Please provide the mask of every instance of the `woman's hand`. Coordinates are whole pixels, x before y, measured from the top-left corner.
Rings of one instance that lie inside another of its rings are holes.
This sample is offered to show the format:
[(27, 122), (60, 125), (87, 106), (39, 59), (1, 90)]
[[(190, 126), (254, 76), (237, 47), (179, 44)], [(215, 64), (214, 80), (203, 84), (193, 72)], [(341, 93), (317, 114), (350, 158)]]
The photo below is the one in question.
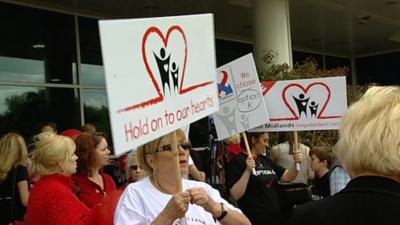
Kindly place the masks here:
[(206, 174), (204, 172), (200, 171), (199, 172), (199, 181), (205, 182), (206, 176)]
[(186, 212), (187, 212), (191, 197), (190, 193), (188, 191), (184, 191), (173, 195), (163, 210), (153, 223), (154, 224), (172, 224), (172, 222), (179, 218), (180, 218), (184, 217)]
[(220, 204), (210, 197), (204, 188), (199, 187), (197, 188), (192, 188), (188, 190), (190, 194), (191, 199), (191, 203), (194, 204), (198, 205), (202, 207), (208, 212), (210, 212), (214, 217), (218, 217), (222, 214), (222, 209)]
[(254, 169), (252, 168), (255, 168), (255, 160), (253, 158), (249, 157), (246, 159), (246, 170), (250, 172)]
[(298, 152), (295, 152), (293, 156), (293, 160), (297, 163), (297, 162), (300, 163), (303, 159), (303, 153), (300, 151), (296, 151)]

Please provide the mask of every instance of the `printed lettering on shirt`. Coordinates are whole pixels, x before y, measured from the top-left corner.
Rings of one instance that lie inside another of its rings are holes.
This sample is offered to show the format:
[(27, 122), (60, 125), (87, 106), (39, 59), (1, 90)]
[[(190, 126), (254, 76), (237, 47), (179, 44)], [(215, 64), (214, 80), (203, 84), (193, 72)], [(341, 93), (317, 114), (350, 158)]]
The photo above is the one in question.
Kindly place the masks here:
[(272, 170), (255, 170), (254, 172), (253, 170), (253, 174), (254, 176), (265, 175), (272, 175), (277, 174)]
[[(177, 219), (173, 224), (174, 225), (208, 225), (208, 223), (205, 223), (207, 222), (199, 218), (188, 217), (184, 217), (184, 218)], [(185, 222), (181, 221), (183, 220), (187, 220)]]
[(313, 201), (314, 199), (314, 201), (323, 199), (323, 196), (315, 195), (313, 194), (311, 197)]

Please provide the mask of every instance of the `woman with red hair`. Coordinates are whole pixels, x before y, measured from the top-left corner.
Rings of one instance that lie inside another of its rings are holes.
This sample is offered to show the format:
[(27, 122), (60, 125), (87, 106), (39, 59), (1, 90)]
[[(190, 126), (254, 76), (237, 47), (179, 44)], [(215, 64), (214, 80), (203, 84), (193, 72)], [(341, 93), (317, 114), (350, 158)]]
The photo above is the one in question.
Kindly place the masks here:
[(76, 185), (75, 190), (78, 198), (90, 208), (100, 204), (104, 197), (111, 192), (116, 190), (116, 186), (111, 176), (101, 172), (101, 169), (108, 164), (109, 156), (111, 152), (104, 134), (96, 132), (84, 132), (76, 138), (75, 142), (76, 144), (76, 153), (78, 157), (78, 163), (77, 174), (73, 176)]

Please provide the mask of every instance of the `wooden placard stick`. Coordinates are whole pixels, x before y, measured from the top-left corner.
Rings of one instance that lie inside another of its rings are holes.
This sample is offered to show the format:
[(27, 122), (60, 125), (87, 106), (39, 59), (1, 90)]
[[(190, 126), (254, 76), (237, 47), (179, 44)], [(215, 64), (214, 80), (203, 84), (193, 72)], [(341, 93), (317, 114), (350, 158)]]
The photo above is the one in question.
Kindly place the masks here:
[[(245, 147), (249, 157), (253, 159), (253, 155), (252, 154), (248, 143), (247, 136), (245, 132), (243, 132), (241, 133), (245, 144)], [(253, 168), (252, 173), (255, 174), (256, 172), (255, 168)]]
[(171, 147), (172, 153), (175, 159), (176, 166), (175, 164), (176, 183), (179, 191), (180, 193), (182, 190), (182, 177), (180, 168), (179, 155), (178, 143), (177, 142), (176, 131), (174, 131), (170, 133)]
[[(174, 132), (170, 133), (171, 147), (172, 153), (175, 159), (176, 167), (175, 165), (176, 182), (179, 192), (182, 192), (182, 176), (180, 168), (179, 150), (178, 147), (177, 139), (176, 135), (176, 131), (172, 131)], [(187, 218), (183, 217), (179, 219), (179, 224), (184, 225), (186, 225), (187, 224), (186, 219)]]
[[(298, 136), (297, 131), (293, 131), (294, 146), (293, 144), (294, 149), (292, 150), (294, 150), (294, 154), (295, 154), (299, 151), (299, 147)], [(300, 171), (300, 163), (298, 162), (296, 162), (296, 170), (299, 171)]]
[(253, 158), (248, 142), (246, 133), (244, 132), (241, 133), (244, 141), (245, 147), (249, 157), (252, 158)]

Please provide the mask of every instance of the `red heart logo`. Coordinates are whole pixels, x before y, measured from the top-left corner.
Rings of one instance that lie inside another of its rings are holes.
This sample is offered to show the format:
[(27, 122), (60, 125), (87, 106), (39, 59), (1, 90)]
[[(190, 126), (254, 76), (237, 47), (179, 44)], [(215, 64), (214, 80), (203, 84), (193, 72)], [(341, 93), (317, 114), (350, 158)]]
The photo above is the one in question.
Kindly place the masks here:
[(317, 116), (318, 119), (322, 119), (337, 118), (341, 116), (329, 116), (323, 115), (331, 97), (331, 91), (329, 87), (329, 86), (324, 83), (320, 82), (315, 82), (310, 84), (305, 88), (301, 85), (297, 83), (293, 83), (286, 86), (282, 91), (282, 99), (283, 99), (286, 106), (290, 111), (292, 113), (293, 117), (274, 119), (276, 120), (284, 120), (282, 119), (289, 120), (298, 120), (300, 115), (296, 114), (296, 113), (292, 106), (289, 102), (287, 98), (287, 91), (292, 88), (296, 88), (301, 89), (302, 93), (306, 94), (314, 87), (320, 86), (321, 87), (327, 91), (327, 96), (323, 103), (323, 105), (320, 111)]
[(156, 79), (153, 71), (154, 71), (149, 62), (147, 52), (146, 54), (147, 44), (148, 38), (153, 34), (160, 38), (162, 41), (163, 47), (167, 50), (169, 39), (172, 33), (176, 33), (181, 36), (184, 45), (182, 77), (180, 83), (179, 94), (184, 94), (199, 88), (213, 83), (213, 81), (207, 81), (202, 83), (184, 86), (184, 82), (186, 73), (186, 68), (188, 52), (186, 35), (183, 29), (179, 25), (175, 25), (170, 27), (167, 31), (166, 36), (164, 36), (160, 29), (156, 27), (150, 27), (145, 33), (142, 40), (142, 55), (145, 66), (148, 73), (153, 84), (157, 96), (153, 98), (131, 106), (125, 108), (118, 111), (118, 112), (122, 112), (144, 107), (158, 103), (164, 101), (164, 95), (160, 88), (160, 86)]

